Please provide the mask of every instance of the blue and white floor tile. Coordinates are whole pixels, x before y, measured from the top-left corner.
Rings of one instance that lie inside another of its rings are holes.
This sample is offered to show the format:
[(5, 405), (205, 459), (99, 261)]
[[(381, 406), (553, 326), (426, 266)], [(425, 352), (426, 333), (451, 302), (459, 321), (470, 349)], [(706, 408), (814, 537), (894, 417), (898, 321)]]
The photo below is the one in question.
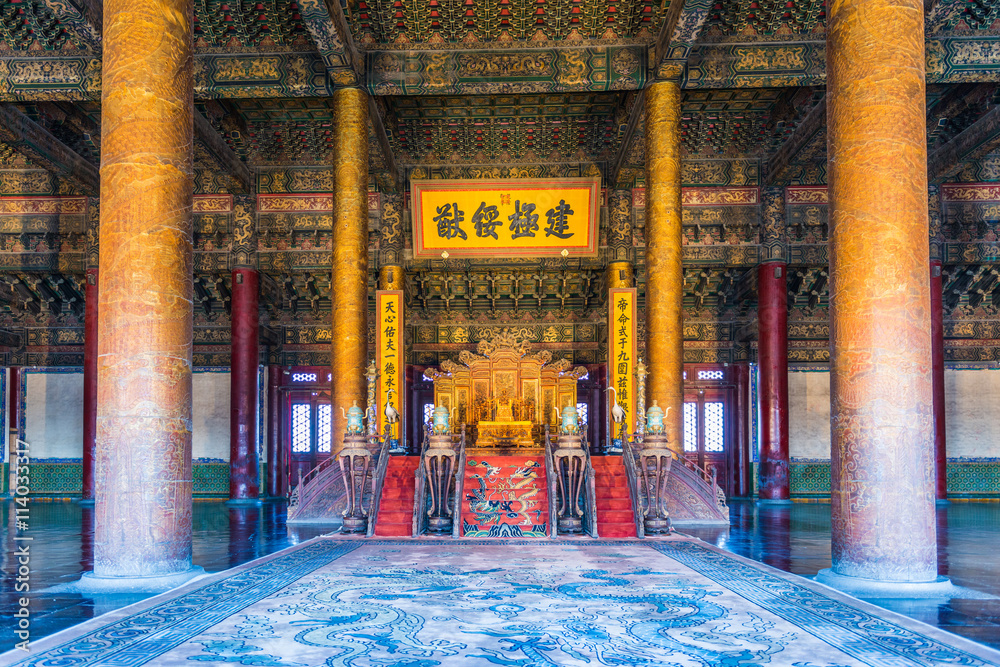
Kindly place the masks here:
[(320, 538), (107, 615), (37, 642), (31, 653), (13, 652), (0, 656), (0, 663), (23, 665), (132, 665), (171, 666), (216, 663), (262, 666), (434, 667), (440, 665), (669, 665), (673, 666), (774, 665), (809, 667), (936, 665), (1000, 665), (1000, 652), (842, 595), (804, 579), (731, 554), (694, 539), (677, 538), (653, 541), (508, 541), (360, 540)]

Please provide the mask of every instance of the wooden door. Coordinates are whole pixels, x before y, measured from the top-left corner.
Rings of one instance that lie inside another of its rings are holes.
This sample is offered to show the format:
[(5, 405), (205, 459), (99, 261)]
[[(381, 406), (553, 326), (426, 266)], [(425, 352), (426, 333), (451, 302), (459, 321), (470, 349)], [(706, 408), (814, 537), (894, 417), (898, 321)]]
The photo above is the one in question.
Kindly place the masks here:
[(332, 408), (329, 397), (325, 392), (293, 391), (288, 393), (285, 417), (287, 426), (283, 431), (287, 436), (286, 450), (289, 454), (289, 489), (299, 484), (300, 476), (304, 477), (310, 470), (330, 456), (332, 444)]

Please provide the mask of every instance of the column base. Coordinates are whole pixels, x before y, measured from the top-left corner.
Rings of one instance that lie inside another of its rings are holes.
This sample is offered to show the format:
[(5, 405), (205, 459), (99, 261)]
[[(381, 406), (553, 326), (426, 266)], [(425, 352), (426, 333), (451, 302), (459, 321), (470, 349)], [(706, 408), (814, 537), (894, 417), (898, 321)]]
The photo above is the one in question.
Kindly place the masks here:
[(789, 505), (793, 504), (793, 501), (789, 499), (760, 499), (760, 498), (755, 501), (759, 505)]
[(830, 567), (817, 573), (815, 581), (858, 598), (901, 599), (922, 599), (931, 598), (948, 599), (961, 597), (968, 592), (964, 589), (954, 585), (948, 577), (938, 576), (934, 582), (889, 582), (842, 575), (835, 573)]
[(91, 572), (84, 572), (79, 581), (57, 587), (61, 592), (74, 592), (84, 594), (127, 593), (161, 593), (178, 587), (206, 574), (204, 569), (199, 566), (193, 566), (188, 570), (167, 575), (144, 577), (112, 577), (98, 576)]
[(261, 506), (263, 503), (261, 499), (257, 498), (249, 498), (245, 499), (230, 499), (225, 502), (226, 505), (232, 507), (244, 507)]

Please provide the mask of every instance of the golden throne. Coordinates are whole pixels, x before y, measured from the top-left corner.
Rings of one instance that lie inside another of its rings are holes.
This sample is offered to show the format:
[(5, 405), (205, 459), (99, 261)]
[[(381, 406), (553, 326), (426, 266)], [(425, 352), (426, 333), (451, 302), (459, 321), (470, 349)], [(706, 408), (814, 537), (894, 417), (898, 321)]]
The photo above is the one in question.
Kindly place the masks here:
[(526, 330), (519, 331), (505, 328), (478, 342), (477, 353), (462, 350), (457, 363), (446, 359), (438, 369), (427, 369), (423, 376), (434, 383), (435, 404), (447, 406), (454, 414), (453, 427), (466, 422), (471, 432), (471, 447), (478, 449), (541, 449), (544, 425), (558, 426), (556, 414), (565, 406), (577, 404), (577, 381), (587, 377), (586, 367), (574, 367), (565, 359), (553, 360), (553, 354), (547, 350), (531, 353)]

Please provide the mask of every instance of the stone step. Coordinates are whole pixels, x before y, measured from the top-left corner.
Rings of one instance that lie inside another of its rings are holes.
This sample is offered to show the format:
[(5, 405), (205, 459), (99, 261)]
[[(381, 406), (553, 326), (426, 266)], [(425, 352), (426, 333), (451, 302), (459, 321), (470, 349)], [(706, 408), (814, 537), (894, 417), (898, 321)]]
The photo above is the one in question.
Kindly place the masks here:
[(637, 535), (634, 523), (604, 523), (598, 525), (598, 532), (601, 538), (612, 538), (637, 537)]
[(599, 495), (596, 499), (596, 504), (598, 512), (605, 510), (632, 510), (631, 499), (629, 498), (604, 498)]
[(383, 537), (410, 537), (412, 534), (412, 526), (408, 523), (399, 523), (385, 524), (380, 521), (376, 526), (375, 535)]
[(597, 509), (598, 528), (599, 532), (603, 523), (626, 523), (634, 521), (632, 510), (605, 510)]

